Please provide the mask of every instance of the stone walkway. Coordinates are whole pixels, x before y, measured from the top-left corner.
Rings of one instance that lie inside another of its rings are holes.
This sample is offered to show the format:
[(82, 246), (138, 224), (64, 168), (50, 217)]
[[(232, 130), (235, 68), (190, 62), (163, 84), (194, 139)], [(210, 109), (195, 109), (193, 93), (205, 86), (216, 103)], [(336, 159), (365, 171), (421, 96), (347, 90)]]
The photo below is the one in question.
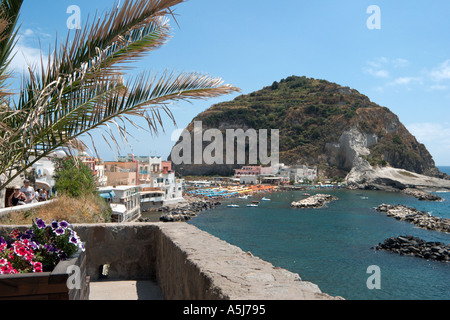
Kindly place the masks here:
[(90, 282), (90, 294), (89, 299), (92, 300), (163, 300), (162, 294), (157, 284), (151, 281), (99, 281), (99, 282)]

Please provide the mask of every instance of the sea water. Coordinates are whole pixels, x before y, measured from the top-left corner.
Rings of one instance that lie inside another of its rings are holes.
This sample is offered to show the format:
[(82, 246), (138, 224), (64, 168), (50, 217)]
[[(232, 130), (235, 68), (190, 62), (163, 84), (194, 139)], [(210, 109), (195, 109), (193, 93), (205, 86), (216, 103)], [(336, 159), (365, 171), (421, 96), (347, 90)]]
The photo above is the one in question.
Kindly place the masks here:
[(441, 166), (437, 168), (442, 172), (447, 174), (450, 175), (450, 166)]
[[(402, 204), (426, 211), (443, 218), (450, 218), (450, 193), (439, 193), (445, 202), (422, 202), (413, 197), (401, 194), (378, 191), (342, 190), (307, 191), (311, 193), (326, 193), (335, 195), (340, 200), (334, 201), (319, 209), (295, 209), (290, 207), (291, 202), (306, 198), (305, 191), (278, 192), (268, 195), (271, 201), (262, 201), (256, 209), (245, 206), (252, 201), (261, 199), (263, 195), (253, 197), (247, 200), (235, 200), (241, 208), (228, 208), (226, 202), (216, 209), (202, 213), (189, 223), (247, 251), (277, 266), (299, 274), (303, 280), (317, 284), (324, 293), (349, 299), (450, 299), (450, 263), (431, 261), (411, 256), (404, 256), (384, 251), (377, 251), (372, 249), (387, 238), (403, 235), (413, 235), (429, 241), (437, 241), (450, 244), (450, 234), (420, 229), (407, 222), (399, 221), (373, 209), (381, 204)], [(380, 268), (380, 289), (368, 289), (367, 281), (373, 272), (368, 273), (368, 268), (374, 265)]]

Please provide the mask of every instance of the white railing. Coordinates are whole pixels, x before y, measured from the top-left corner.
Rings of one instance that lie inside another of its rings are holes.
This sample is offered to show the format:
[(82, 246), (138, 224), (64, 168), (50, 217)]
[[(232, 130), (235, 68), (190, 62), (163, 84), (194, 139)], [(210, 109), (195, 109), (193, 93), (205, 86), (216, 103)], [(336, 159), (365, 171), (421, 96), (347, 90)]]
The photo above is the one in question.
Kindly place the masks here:
[(18, 212), (27, 211), (31, 209), (34, 209), (45, 206), (55, 201), (56, 201), (56, 199), (52, 199), (47, 201), (29, 204), (11, 207), (0, 209), (0, 218), (7, 214), (15, 212)]

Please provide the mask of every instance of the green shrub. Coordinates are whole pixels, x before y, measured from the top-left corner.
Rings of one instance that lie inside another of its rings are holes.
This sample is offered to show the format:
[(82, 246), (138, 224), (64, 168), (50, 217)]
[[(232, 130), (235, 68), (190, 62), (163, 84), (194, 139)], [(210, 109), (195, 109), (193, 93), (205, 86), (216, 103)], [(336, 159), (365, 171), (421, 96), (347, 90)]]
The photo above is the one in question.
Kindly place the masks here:
[(60, 195), (66, 195), (70, 197), (78, 197), (96, 192), (96, 187), (93, 172), (84, 164), (80, 161), (76, 161), (71, 158), (66, 158), (56, 165), (55, 176), (54, 174), (55, 182), (55, 188)]
[(393, 142), (398, 145), (402, 145), (403, 143), (403, 141), (398, 134), (395, 134), (393, 137)]

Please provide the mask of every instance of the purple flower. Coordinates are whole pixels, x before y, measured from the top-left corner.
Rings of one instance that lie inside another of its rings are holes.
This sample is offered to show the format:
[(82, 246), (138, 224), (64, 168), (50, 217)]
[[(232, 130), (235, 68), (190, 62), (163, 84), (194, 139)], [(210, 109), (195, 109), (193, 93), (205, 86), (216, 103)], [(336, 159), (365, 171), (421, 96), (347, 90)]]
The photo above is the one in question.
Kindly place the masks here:
[(58, 249), (52, 245), (44, 245), (44, 247), (47, 251), (49, 253), (54, 253), (58, 252)]
[(51, 227), (54, 229), (56, 229), (60, 226), (59, 225), (58, 221), (54, 221), (51, 223)]
[(45, 222), (41, 219), (37, 219), (36, 222), (37, 227), (40, 229), (44, 229), (46, 227)]
[(30, 229), (29, 229), (24, 232), (26, 233), (23, 233), (20, 237), (21, 240), (27, 239), (28, 240), (32, 239), (32, 238), (34, 235), (32, 230)]
[(68, 227), (68, 223), (65, 221), (63, 221), (59, 223), (59, 226), (65, 229)]
[(72, 236), (69, 241), (69, 242), (74, 244), (77, 245), (78, 241), (77, 237), (73, 236)]
[(63, 235), (65, 233), (64, 229), (60, 228), (57, 228), (54, 232), (59, 236)]
[(0, 237), (0, 245), (5, 244), (7, 243), (3, 237)]

